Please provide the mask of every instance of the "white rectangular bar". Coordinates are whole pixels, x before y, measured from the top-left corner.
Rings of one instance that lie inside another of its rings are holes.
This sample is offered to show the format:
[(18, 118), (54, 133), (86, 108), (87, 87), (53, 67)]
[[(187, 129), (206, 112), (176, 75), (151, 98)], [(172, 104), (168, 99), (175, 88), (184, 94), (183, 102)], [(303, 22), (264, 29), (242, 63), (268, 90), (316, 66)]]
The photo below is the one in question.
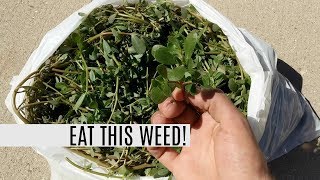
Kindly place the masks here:
[(89, 125), (59, 124), (55, 125), (35, 124), (0, 124), (0, 146), (11, 147), (28, 147), (35, 146), (58, 147), (95, 146), (102, 147), (145, 147), (152, 146), (165, 147), (176, 146), (174, 147), (190, 146), (190, 125), (186, 124), (163, 124), (153, 125), (131, 124), (115, 125), (99, 124)]

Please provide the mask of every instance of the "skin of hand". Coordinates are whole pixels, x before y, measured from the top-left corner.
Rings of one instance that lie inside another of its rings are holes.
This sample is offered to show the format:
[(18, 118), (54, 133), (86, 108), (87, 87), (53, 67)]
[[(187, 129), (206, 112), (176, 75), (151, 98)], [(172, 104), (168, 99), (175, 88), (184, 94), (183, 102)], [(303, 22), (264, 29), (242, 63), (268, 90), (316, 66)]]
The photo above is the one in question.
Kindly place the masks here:
[(185, 96), (182, 90), (176, 88), (172, 96), (159, 105), (159, 110), (152, 116), (151, 120), (153, 124), (170, 124), (174, 123), (185, 124), (191, 124), (190, 147), (183, 147), (179, 154), (171, 148), (165, 147), (148, 147), (149, 152), (171, 171), (176, 179), (181, 180), (207, 180), (218, 179), (229, 180), (233, 179), (242, 180), (247, 180), (272, 179), (268, 171), (267, 164), (260, 150), (248, 123), (244, 116), (232, 103), (224, 93), (218, 90), (203, 90), (195, 96)]

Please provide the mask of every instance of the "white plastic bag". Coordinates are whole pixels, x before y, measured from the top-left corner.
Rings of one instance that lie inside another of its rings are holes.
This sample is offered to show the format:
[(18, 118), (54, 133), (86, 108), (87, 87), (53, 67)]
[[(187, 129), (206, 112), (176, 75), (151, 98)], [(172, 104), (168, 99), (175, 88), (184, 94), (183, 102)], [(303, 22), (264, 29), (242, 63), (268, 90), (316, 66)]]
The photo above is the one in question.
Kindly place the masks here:
[[(194, 5), (201, 15), (210, 21), (217, 24), (224, 32), (228, 37), (229, 41), (245, 71), (247, 72), (251, 79), (251, 85), (248, 106), (248, 120), (256, 138), (267, 159), (271, 160), (284, 154), (303, 142), (309, 141), (320, 135), (320, 125), (319, 120), (306, 100), (299, 92), (295, 90), (289, 81), (285, 78), (276, 70), (277, 58), (275, 52), (269, 45), (252, 35), (247, 31), (243, 29), (239, 29), (226, 18), (209, 5), (202, 0), (174, 0), (175, 3), (181, 6), (190, 4)], [(13, 113), (12, 102), (12, 94), (15, 87), (30, 73), (38, 69), (41, 64), (53, 54), (64, 41), (79, 25), (82, 21), (84, 17), (79, 16), (77, 12), (88, 14), (95, 8), (105, 4), (112, 4), (117, 5), (122, 3), (122, 0), (95, 0), (71, 15), (60, 24), (45, 35), (37, 49), (32, 54), (19, 75), (14, 77), (11, 82), (12, 88), (6, 100), (6, 104), (9, 110), (14, 116), (17, 123), (24, 123)], [(105, 179), (105, 178), (83, 172), (66, 162), (65, 157), (68, 157), (75, 162), (79, 164), (83, 163), (84, 158), (78, 156), (63, 148), (57, 148), (35, 147), (36, 151), (47, 159), (51, 167), (52, 173), (52, 179)], [(24, 98), (24, 94), (20, 93), (17, 97), (17, 104), (21, 103)], [(103, 172), (100, 168), (94, 165), (94, 170)]]

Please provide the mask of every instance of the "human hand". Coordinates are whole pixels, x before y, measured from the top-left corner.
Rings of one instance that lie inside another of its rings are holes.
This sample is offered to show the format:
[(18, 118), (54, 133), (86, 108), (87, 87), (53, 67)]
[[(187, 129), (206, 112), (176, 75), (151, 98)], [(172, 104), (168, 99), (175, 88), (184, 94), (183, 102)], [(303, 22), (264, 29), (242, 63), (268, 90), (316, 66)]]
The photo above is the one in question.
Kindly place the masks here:
[(152, 147), (148, 148), (149, 152), (171, 171), (176, 179), (181, 180), (192, 180), (223, 179), (230, 180), (232, 179), (243, 180), (271, 179), (268, 170), (266, 162), (257, 144), (246, 118), (243, 115), (221, 91), (217, 90), (204, 90), (195, 96), (185, 96), (182, 90), (176, 89), (172, 94), (172, 96), (159, 105), (159, 110), (152, 116), (151, 120), (153, 124), (170, 124), (174, 123), (187, 124), (191, 124), (190, 147), (184, 147), (179, 154), (171, 148), (159, 147)]

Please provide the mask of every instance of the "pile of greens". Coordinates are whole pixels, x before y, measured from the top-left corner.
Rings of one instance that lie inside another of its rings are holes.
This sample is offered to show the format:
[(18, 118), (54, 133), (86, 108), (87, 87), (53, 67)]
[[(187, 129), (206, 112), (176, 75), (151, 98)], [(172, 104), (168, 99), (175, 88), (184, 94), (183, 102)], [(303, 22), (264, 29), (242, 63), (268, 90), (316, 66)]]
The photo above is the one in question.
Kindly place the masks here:
[[(26, 97), (23, 103), (16, 107), (17, 113), (26, 123), (47, 124), (53, 123), (88, 124), (102, 123), (113, 124), (130, 124), (134, 123), (143, 124), (150, 123), (150, 117), (157, 109), (157, 104), (169, 97), (176, 86), (193, 95), (198, 87), (209, 88), (218, 88), (224, 91), (239, 109), (245, 114), (246, 110), (250, 85), (250, 78), (245, 74), (228, 42), (227, 38), (218, 26), (202, 18), (192, 6), (181, 8), (168, 1), (161, 0), (152, 4), (145, 1), (133, 4), (127, 4), (116, 7), (108, 5), (97, 8), (88, 15), (79, 12), (79, 16), (87, 16), (81, 24), (40, 68), (25, 79), (15, 91), (17, 93), (26, 92)], [(115, 173), (125, 176), (139, 175), (159, 177), (171, 175), (169, 171), (149, 154), (145, 148), (79, 148), (74, 151), (108, 169), (108, 174), (99, 174), (108, 176)], [(81, 167), (68, 160), (72, 164), (88, 172), (97, 173), (91, 170), (90, 166)], [(23, 85), (28, 79), (33, 79), (32, 86)]]

